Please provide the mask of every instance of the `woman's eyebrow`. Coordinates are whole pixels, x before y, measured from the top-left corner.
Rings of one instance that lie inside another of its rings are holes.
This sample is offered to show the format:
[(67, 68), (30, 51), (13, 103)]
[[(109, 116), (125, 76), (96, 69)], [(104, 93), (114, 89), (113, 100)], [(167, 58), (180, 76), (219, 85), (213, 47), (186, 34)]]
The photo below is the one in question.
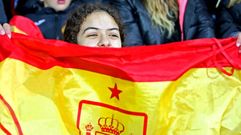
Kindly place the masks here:
[(110, 31), (115, 30), (119, 31), (119, 29), (117, 28), (111, 28), (106, 30)]
[(88, 27), (85, 29), (84, 30), (82, 33), (83, 34), (88, 30), (106, 30), (110, 31), (114, 30), (119, 31), (119, 28), (114, 28), (116, 27), (107, 29), (102, 29), (95, 27)]
[(82, 33), (83, 34), (88, 30), (92, 29), (97, 30), (100, 28), (92, 27), (88, 27), (85, 29), (84, 30)]

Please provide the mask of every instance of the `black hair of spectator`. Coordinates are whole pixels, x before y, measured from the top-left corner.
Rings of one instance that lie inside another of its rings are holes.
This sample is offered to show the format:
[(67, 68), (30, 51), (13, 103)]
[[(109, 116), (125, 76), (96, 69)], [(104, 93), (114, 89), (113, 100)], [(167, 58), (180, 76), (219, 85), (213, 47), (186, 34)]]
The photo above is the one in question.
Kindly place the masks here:
[(94, 3), (84, 3), (86, 4), (81, 4), (70, 16), (70, 17), (67, 21), (64, 32), (64, 40), (68, 42), (77, 44), (77, 35), (79, 32), (82, 24), (86, 18), (86, 17), (92, 13), (100, 11), (104, 11), (108, 13), (109, 15), (113, 17), (119, 28), (121, 40), (123, 42), (124, 40), (123, 27), (118, 11), (113, 8), (109, 5), (108, 4)]

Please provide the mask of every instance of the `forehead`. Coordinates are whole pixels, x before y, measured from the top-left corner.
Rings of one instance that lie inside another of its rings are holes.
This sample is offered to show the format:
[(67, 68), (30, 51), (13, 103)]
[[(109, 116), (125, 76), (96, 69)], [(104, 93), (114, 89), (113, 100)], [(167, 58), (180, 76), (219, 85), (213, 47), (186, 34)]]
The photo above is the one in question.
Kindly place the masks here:
[(119, 28), (116, 22), (113, 17), (106, 12), (104, 11), (96, 11), (92, 13), (87, 16), (81, 26), (81, 30), (82, 29), (89, 27), (95, 27), (101, 29), (102, 29)]

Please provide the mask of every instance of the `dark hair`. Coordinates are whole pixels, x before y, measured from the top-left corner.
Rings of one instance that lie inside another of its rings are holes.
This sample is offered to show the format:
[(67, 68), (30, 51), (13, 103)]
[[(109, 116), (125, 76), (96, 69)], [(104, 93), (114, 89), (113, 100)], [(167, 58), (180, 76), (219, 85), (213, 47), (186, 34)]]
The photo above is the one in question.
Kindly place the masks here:
[(64, 40), (71, 43), (77, 43), (77, 35), (80, 30), (80, 28), (87, 16), (94, 12), (100, 11), (104, 11), (108, 13), (109, 15), (113, 17), (119, 28), (121, 39), (122, 43), (124, 40), (122, 23), (120, 22), (120, 18), (118, 12), (113, 8), (109, 5), (105, 4), (106, 5), (99, 3), (85, 3), (87, 4), (82, 4), (72, 13), (70, 17), (67, 21), (64, 32)]

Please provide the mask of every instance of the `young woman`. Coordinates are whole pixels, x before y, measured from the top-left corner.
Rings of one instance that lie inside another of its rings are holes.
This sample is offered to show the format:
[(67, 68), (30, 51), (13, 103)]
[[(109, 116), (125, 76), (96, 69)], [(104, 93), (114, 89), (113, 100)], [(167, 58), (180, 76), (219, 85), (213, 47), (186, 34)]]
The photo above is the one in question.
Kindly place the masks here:
[(117, 11), (110, 7), (110, 6), (99, 4), (83, 4), (75, 10), (71, 16), (68, 20), (65, 29), (64, 36), (64, 40), (68, 42), (74, 43), (86, 46), (95, 47), (112, 47), (119, 48), (122, 46), (123, 36), (122, 27)]

